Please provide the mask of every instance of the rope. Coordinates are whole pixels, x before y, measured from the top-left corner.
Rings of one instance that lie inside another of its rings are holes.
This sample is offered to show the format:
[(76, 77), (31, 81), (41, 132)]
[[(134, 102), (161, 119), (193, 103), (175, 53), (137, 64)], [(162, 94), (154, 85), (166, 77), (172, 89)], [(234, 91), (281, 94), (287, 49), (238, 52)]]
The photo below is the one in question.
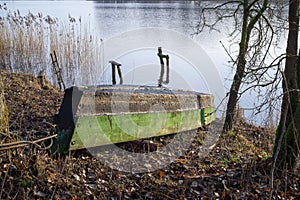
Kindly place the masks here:
[[(57, 136), (57, 134), (55, 134), (53, 135), (39, 139), (32, 141), (20, 141), (8, 143), (2, 144), (0, 146), (0, 151), (3, 151), (16, 148), (24, 147), (30, 145), (34, 145), (38, 147), (39, 149), (43, 149), (44, 150), (48, 149), (52, 146), (53, 142), (52, 138), (58, 137)], [(44, 148), (37, 144), (38, 143), (48, 140), (51, 139), (51, 141), (50, 145)]]

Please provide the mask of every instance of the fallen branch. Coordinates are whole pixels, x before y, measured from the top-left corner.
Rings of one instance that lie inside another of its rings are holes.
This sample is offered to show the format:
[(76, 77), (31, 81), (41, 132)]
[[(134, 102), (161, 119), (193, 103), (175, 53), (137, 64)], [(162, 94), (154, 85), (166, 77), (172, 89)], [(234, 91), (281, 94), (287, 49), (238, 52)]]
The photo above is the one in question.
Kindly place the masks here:
[(32, 141), (20, 141), (8, 143), (1, 144), (0, 147), (0, 151), (3, 151), (16, 148), (24, 147), (30, 145), (34, 145), (38, 147), (40, 149), (48, 149), (52, 146), (53, 140), (51, 140), (51, 144), (47, 147), (44, 148), (37, 144), (38, 143), (51, 139), (57, 137), (57, 134), (55, 134), (53, 135), (39, 139)]

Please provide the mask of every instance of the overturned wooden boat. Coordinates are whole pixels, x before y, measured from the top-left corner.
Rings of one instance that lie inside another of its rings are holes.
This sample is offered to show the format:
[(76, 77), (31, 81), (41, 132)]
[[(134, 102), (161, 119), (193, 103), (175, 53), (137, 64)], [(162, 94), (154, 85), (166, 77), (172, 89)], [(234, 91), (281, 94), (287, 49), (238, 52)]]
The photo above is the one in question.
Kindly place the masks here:
[(72, 87), (65, 90), (64, 98), (58, 114), (56, 116), (57, 131), (58, 135), (52, 146), (52, 153), (64, 154), (69, 150), (74, 150), (130, 141), (182, 132), (203, 127), (211, 123), (215, 118), (215, 109), (212, 95), (200, 93), (192, 91), (173, 89), (161, 87), (147, 86), (113, 85), (100, 85), (102, 86), (84, 87)]

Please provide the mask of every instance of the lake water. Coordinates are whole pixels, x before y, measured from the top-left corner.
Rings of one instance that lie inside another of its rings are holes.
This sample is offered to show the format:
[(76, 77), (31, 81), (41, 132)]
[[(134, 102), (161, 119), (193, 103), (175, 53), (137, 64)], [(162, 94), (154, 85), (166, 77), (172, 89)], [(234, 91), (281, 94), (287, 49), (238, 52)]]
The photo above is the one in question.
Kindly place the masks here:
[[(233, 77), (233, 73), (228, 64), (229, 58), (221, 45), (220, 40), (225, 45), (229, 44), (227, 35), (231, 28), (230, 22), (224, 23), (220, 27), (220, 32), (214, 31), (206, 31), (197, 35), (193, 35), (195, 32), (195, 26), (198, 22), (201, 10), (196, 1), (177, 1), (172, 3), (164, 1), (156, 1), (153, 3), (125, 3), (96, 1), (11, 1), (7, 2), (8, 8), (14, 10), (18, 9), (22, 14), (42, 12), (44, 16), (49, 15), (53, 17), (57, 17), (60, 21), (68, 20), (68, 16), (70, 15), (78, 19), (80, 16), (83, 23), (89, 23), (94, 34), (103, 39), (104, 43), (103, 48), (103, 62), (98, 64), (104, 68), (95, 84), (106, 84), (111, 82), (108, 60), (112, 59), (122, 63), (125, 84), (136, 84), (153, 85), (157, 84), (160, 68), (158, 59), (156, 55), (158, 46), (162, 46), (165, 53), (170, 54), (170, 83), (166, 86), (178, 88), (191, 89), (203, 92), (209, 92), (214, 94), (216, 99), (216, 104), (220, 103), (230, 85), (230, 81), (225, 81)], [(252, 94), (241, 100), (241, 107), (251, 107), (256, 97)]]

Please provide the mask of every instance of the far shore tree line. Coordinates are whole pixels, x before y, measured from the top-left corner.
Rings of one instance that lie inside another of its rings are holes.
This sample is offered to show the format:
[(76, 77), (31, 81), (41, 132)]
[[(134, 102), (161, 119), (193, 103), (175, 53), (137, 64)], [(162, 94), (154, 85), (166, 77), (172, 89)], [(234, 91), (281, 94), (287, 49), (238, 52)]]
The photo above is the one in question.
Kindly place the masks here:
[[(238, 52), (235, 56), (230, 54), (233, 67), (235, 67), (235, 72), (231, 87), (228, 93), (228, 100), (225, 121), (223, 129), (224, 134), (232, 130), (238, 101), (244, 91), (241, 91), (241, 85), (246, 83), (250, 86), (246, 89), (257, 87), (265, 87), (272, 88), (265, 93), (265, 98), (273, 92), (273, 90), (278, 90), (280, 83), (282, 90), (282, 100), (280, 120), (275, 136), (273, 159), (273, 171), (288, 169), (294, 168), (299, 155), (300, 137), (300, 96), (299, 92), (300, 86), (300, 64), (298, 43), (299, 23), (299, 0), (289, 0), (288, 2), (284, 0), (273, 1), (269, 0), (245, 0), (241, 1), (224, 1), (211, 8), (205, 7), (202, 11), (201, 21), (197, 27), (198, 32), (201, 32), (204, 28), (217, 29), (218, 23), (230, 18), (234, 20), (235, 28), (230, 35), (238, 44)], [(286, 53), (268, 63), (271, 47), (276, 41), (276, 37), (281, 31), (288, 31)], [(6, 109), (3, 91), (3, 82), (0, 86), (0, 117), (1, 127), (0, 131), (5, 131)], [(215, 16), (213, 23), (207, 22), (207, 13)], [(282, 13), (282, 9), (288, 7), (288, 19)], [(283, 24), (288, 21), (286, 30)], [(89, 46), (85, 46), (85, 54)], [(2, 41), (0, 45), (6, 45)]]

